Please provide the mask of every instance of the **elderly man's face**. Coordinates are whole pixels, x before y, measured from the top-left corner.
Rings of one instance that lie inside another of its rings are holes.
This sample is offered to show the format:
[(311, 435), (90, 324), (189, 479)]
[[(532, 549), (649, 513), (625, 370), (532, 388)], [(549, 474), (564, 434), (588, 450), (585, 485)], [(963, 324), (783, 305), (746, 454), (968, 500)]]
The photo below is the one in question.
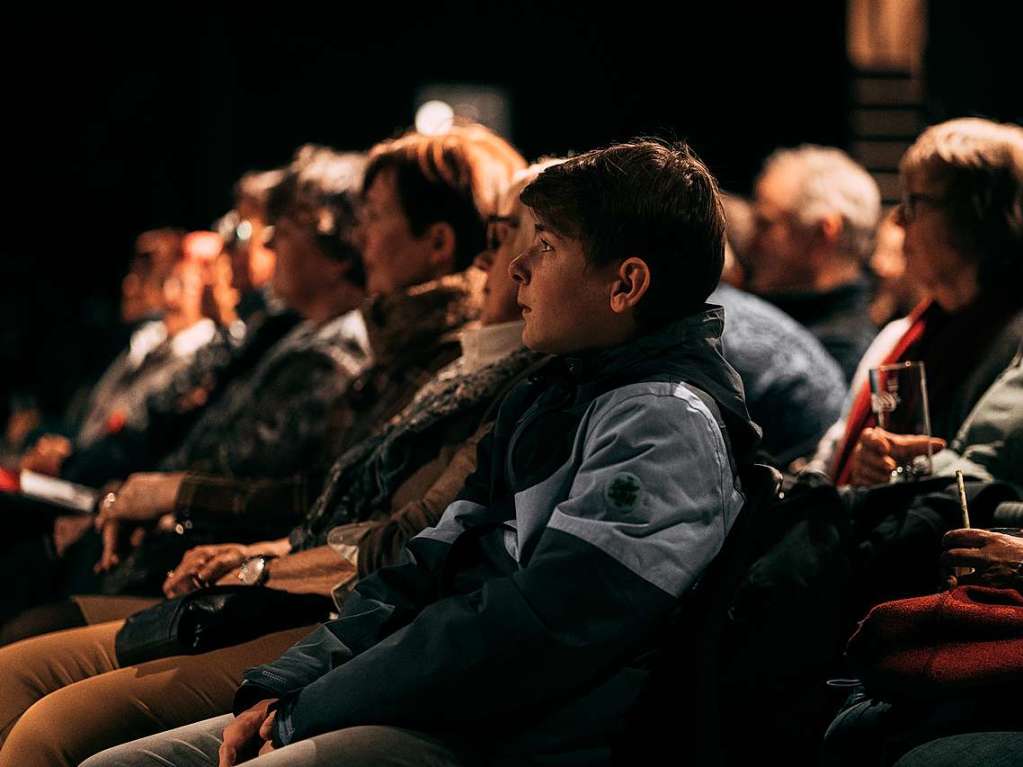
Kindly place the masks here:
[(334, 262), (323, 251), (316, 239), (313, 228), (309, 223), (298, 220), (291, 215), (282, 215), (276, 221), (267, 245), (272, 248), (276, 256), (276, 266), (272, 282), (274, 293), (290, 307), (300, 312), (321, 294), (327, 278), (326, 274)]
[(794, 207), (797, 191), (794, 181), (777, 170), (766, 174), (757, 185), (754, 203), (754, 233), (745, 266), (750, 274), (748, 288), (755, 292), (767, 292), (810, 288), (814, 278), (814, 269), (810, 254), (814, 233), (813, 228), (804, 226), (799, 220)]

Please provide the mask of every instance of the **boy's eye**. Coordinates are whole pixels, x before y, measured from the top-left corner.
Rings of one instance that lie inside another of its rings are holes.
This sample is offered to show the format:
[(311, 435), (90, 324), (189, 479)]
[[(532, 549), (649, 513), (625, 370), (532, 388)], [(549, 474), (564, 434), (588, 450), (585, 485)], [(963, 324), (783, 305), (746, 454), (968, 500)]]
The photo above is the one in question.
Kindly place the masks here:
[(540, 249), (541, 252), (551, 252), (554, 250), (548, 241), (541, 237), (540, 239), (539, 237)]

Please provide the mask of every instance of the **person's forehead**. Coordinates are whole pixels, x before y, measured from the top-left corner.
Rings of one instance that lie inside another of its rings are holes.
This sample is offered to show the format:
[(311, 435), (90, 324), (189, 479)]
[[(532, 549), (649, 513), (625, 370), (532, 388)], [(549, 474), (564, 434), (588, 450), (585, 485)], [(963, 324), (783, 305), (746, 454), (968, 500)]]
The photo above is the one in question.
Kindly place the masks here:
[(498, 208), (498, 216), (513, 216), (522, 215), (524, 207), (519, 198), (518, 194), (505, 195)]
[(526, 208), (528, 218), (535, 228), (536, 232), (542, 232), (547, 235), (560, 239), (565, 239), (565, 235), (560, 232), (559, 228), (535, 210), (531, 208)]
[(761, 206), (766, 206), (779, 210), (790, 210), (798, 192), (798, 180), (793, 172), (782, 168), (778, 168), (770, 171), (761, 178), (757, 184), (756, 191), (756, 203)]
[(908, 193), (940, 195), (946, 191), (948, 185), (946, 180), (936, 174), (920, 171), (904, 173), (901, 180), (903, 190)]
[(394, 168), (386, 167), (375, 175), (365, 194), (366, 201), (378, 206), (396, 205), (397, 201), (397, 193), (396, 172)]

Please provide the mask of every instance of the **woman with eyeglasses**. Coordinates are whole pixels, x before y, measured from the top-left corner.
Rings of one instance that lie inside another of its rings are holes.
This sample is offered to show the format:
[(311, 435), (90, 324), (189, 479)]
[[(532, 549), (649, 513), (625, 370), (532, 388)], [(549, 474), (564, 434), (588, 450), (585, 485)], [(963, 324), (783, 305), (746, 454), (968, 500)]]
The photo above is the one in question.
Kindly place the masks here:
[[(1023, 128), (976, 118), (952, 120), (927, 129), (904, 155), (899, 165), (903, 195), (895, 219), (905, 232), (904, 248), (907, 272), (923, 289), (927, 296), (907, 318), (892, 323), (881, 332), (863, 358), (853, 382), (844, 417), (827, 432), (810, 467), (829, 474), (836, 484), (870, 485), (888, 482), (896, 469), (919, 455), (940, 451), (934, 458), (935, 472), (951, 473), (967, 448), (958, 432), (965, 422), (978, 420), (975, 405), (1011, 363), (1023, 338), (1023, 174)], [(879, 365), (922, 360), (926, 369), (932, 435), (895, 435), (878, 428), (871, 407), (867, 371)], [(979, 460), (963, 464), (981, 478), (997, 477), (989, 443), (974, 446)], [(996, 419), (991, 429), (1002, 443), (1013, 422)], [(956, 452), (942, 449), (955, 440)]]

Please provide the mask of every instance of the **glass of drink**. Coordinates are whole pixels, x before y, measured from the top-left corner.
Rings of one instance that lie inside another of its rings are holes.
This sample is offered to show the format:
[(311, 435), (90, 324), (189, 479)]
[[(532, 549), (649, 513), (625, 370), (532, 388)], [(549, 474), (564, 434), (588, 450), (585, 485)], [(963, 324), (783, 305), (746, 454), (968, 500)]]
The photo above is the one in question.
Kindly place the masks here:
[[(904, 362), (872, 368), (869, 372), (872, 408), (876, 416), (879, 427), (893, 434), (931, 437), (931, 431), (925, 366), (923, 362)], [(892, 481), (904, 481), (929, 475), (932, 469), (931, 449), (928, 443), (926, 453), (912, 457), (892, 472)]]

